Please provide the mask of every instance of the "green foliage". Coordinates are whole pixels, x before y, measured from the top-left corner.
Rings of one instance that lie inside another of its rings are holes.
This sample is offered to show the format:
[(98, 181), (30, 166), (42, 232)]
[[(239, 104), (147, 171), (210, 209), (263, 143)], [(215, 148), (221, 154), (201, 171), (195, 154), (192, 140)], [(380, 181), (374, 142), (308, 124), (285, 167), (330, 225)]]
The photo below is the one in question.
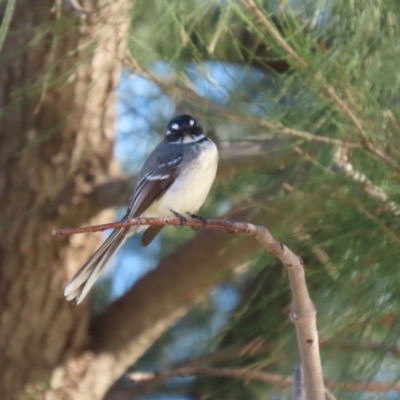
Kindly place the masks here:
[[(256, 3), (259, 11), (278, 34), (278, 39), (244, 2), (183, 1), (153, 2), (138, 0), (134, 4), (130, 47), (131, 57), (146, 71), (152, 73), (155, 62), (163, 61), (169, 68), (168, 76), (163, 81), (163, 90), (172, 97), (178, 109), (191, 110), (202, 120), (215, 127), (217, 137), (225, 141), (267, 141), (273, 138), (279, 139), (282, 159), (297, 161), (277, 163), (275, 171), (267, 173), (261, 169), (248, 173), (239, 173), (229, 181), (221, 182), (214, 192), (213, 205), (229, 200), (231, 207), (249, 207), (266, 211), (271, 231), (306, 260), (307, 280), (317, 308), (325, 376), (342, 381), (372, 380), (378, 371), (383, 379), (390, 377), (387, 367), (388, 350), (395, 345), (400, 333), (398, 317), (400, 292), (398, 283), (399, 233), (400, 108), (399, 103), (400, 78), (399, 69), (400, 7), (398, 1), (358, 2), (341, 0), (321, 1), (274, 2)], [(243, 295), (241, 305), (228, 324), (219, 346), (231, 346), (261, 336), (267, 341), (279, 341), (279, 362), (271, 363), (270, 370), (290, 375), (297, 362), (294, 331), (282, 309), (288, 302), (288, 282), (275, 276), (272, 280), (266, 279), (252, 296)], [(265, 392), (235, 382), (234, 389), (217, 379), (208, 384), (202, 379), (196, 391), (213, 398), (265, 398)], [(216, 100), (205, 91), (197, 96), (194, 75), (225, 94)], [(266, 270), (273, 268), (271, 260), (259, 252), (251, 263), (253, 267), (264, 265)], [(345, 144), (338, 159), (338, 146), (321, 142), (321, 138), (341, 139)], [(312, 141), (284, 131), (284, 127), (314, 135)], [(360, 398), (360, 394), (337, 390), (341, 399)], [(225, 78), (220, 80), (209, 65), (225, 69)], [(254, 269), (248, 280), (259, 279)], [(283, 41), (298, 58), (288, 53)], [(351, 142), (358, 148), (345, 148)]]
[(4, 18), (2, 18), (2, 20), (0, 28), (0, 54), (3, 47), (5, 39), (8, 33), (9, 27), (12, 17), (15, 8), (16, 0), (8, 0), (6, 8), (4, 14)]

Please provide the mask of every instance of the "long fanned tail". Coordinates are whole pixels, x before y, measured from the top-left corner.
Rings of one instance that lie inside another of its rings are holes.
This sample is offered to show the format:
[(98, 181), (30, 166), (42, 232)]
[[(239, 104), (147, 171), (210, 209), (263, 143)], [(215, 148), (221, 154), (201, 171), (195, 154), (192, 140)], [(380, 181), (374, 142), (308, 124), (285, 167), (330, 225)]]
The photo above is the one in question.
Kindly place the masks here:
[(129, 234), (126, 228), (114, 230), (111, 234), (101, 246), (76, 274), (65, 289), (64, 294), (67, 300), (72, 302), (77, 305), (81, 303), (110, 260), (122, 245), (127, 238), (133, 233), (130, 229)]

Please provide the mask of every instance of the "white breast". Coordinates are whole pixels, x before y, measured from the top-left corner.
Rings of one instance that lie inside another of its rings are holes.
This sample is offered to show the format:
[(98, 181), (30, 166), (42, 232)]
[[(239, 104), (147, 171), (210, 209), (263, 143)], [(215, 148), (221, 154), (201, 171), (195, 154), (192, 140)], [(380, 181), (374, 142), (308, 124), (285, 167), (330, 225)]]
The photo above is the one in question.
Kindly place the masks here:
[(172, 215), (171, 209), (181, 214), (190, 213), (196, 213), (200, 208), (204, 202), (209, 192), (216, 175), (218, 160), (218, 152), (215, 144), (211, 141), (206, 143), (207, 146), (192, 163), (187, 166), (186, 170), (180, 172), (178, 177), (166, 192), (161, 199), (151, 205), (143, 214), (144, 217), (162, 217)]

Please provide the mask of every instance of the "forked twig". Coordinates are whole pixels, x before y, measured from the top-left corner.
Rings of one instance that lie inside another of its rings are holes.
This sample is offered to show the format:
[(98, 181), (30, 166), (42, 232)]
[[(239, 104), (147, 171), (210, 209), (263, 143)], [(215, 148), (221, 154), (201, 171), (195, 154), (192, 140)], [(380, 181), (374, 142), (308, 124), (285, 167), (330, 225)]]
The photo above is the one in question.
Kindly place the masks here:
[[(368, 151), (384, 161), (389, 165), (393, 167), (396, 171), (400, 171), (400, 165), (381, 149), (374, 146), (369, 138), (365, 129), (360, 119), (347, 103), (339, 96), (334, 87), (326, 82), (322, 75), (318, 73), (311, 72), (314, 81), (318, 82), (324, 90), (343, 113), (350, 119), (360, 135), (361, 139), (361, 145)], [(274, 39), (275, 41), (290, 58), (296, 64), (304, 71), (311, 71), (309, 64), (291, 47), (265, 15), (265, 13), (259, 7), (254, 0), (242, 0), (242, 3), (246, 8)]]
[[(175, 377), (200, 376), (220, 377), (240, 379), (247, 381), (255, 381), (267, 383), (276, 386), (288, 386), (293, 385), (295, 377), (245, 368), (221, 368), (211, 367), (185, 366), (184, 367), (174, 368), (151, 372), (133, 372), (126, 375), (132, 381), (136, 383), (158, 379), (166, 380)], [(384, 393), (390, 391), (400, 392), (400, 386), (399, 382), (382, 381), (376, 382), (343, 382), (330, 379), (325, 380), (326, 388), (339, 388), (353, 392)], [(327, 389), (325, 393), (330, 399), (335, 398)]]
[(177, 95), (187, 99), (201, 106), (205, 109), (215, 111), (218, 115), (243, 123), (248, 123), (268, 129), (274, 132), (289, 136), (300, 138), (310, 141), (314, 141), (329, 144), (340, 147), (349, 148), (362, 148), (361, 144), (318, 135), (284, 126), (273, 122), (232, 111), (225, 107), (217, 104), (199, 95), (189, 86), (183, 87), (177, 80), (167, 79), (159, 77), (150, 71), (142, 67), (136, 59), (131, 54), (127, 57), (121, 57), (102, 43), (95, 35), (92, 28), (85, 19), (83, 21), (83, 27), (88, 34), (101, 46), (107, 51), (115, 56), (121, 64), (138, 74), (157, 85), (171, 95)]
[(291, 321), (295, 324), (299, 349), (304, 375), (305, 390), (308, 400), (322, 400), (326, 397), (320, 358), (318, 335), (316, 324), (316, 311), (309, 295), (306, 283), (302, 259), (295, 254), (286, 246), (274, 238), (267, 228), (248, 223), (228, 220), (191, 218), (168, 217), (166, 218), (136, 218), (108, 224), (86, 227), (54, 230), (52, 235), (68, 235), (78, 233), (103, 231), (107, 229), (121, 228), (140, 225), (159, 226), (172, 225), (177, 226), (182, 225), (197, 228), (203, 228), (231, 233), (240, 233), (254, 238), (273, 256), (279, 258), (287, 269), (293, 298), (291, 310)]

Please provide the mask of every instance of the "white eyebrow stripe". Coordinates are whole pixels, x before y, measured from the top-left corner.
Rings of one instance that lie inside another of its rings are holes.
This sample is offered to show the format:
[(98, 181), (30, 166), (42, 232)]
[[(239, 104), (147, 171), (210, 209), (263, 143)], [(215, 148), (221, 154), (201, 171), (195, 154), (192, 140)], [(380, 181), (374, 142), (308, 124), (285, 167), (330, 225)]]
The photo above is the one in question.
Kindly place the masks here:
[(190, 126), (194, 126), (195, 125), (195, 121), (192, 119), (191, 118), (189, 122)]
[(193, 138), (186, 136), (182, 139), (175, 140), (172, 142), (169, 143), (171, 144), (185, 144), (196, 143), (201, 141), (208, 138), (207, 137), (204, 133), (201, 135), (197, 136)]
[(175, 130), (179, 129), (179, 124), (175, 123), (171, 125), (172, 129), (176, 129)]
[(174, 145), (179, 144), (189, 144), (196, 143), (205, 139), (207, 139), (206, 135), (205, 134), (201, 134), (201, 135), (194, 137), (195, 138), (185, 136), (183, 139), (183, 141), (180, 139), (177, 140), (175, 141), (169, 143)]

